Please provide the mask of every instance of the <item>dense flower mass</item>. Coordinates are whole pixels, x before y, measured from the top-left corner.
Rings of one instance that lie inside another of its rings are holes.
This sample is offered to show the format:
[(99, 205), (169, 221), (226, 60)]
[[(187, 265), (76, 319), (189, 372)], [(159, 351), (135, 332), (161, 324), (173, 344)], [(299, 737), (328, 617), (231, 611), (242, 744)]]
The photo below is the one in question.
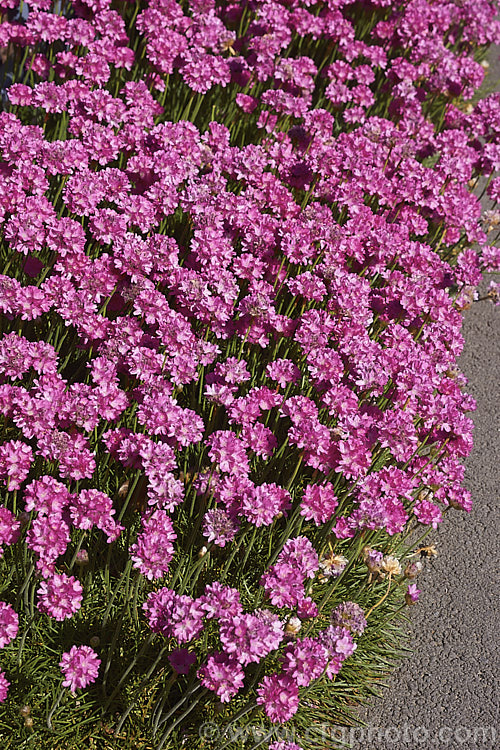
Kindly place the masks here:
[[(0, 445), (0, 567), (14, 591), (11, 604), (0, 602), (0, 646), (7, 654), (22, 622), (26, 629), (17, 659), (36, 637), (45, 614), (77, 637), (90, 626), (101, 633), (107, 662), (99, 677), (100, 658), (89, 646), (74, 646), (62, 656), (63, 685), (73, 692), (101, 678), (108, 711), (129, 676), (135, 691), (116, 700), (128, 704), (120, 729), (144, 689), (153, 732), (163, 731), (162, 742), (198, 705), (217, 700), (217, 714), (232, 722), (232, 700), (242, 718), (259, 706), (264, 722), (288, 722), (300, 709), (305, 691), (324, 691), (348, 660), (368, 651), (387, 610), (419, 599), (414, 579), (422, 564), (395, 554), (394, 539), (416, 524), (436, 529), (448, 508), (471, 510), (462, 461), (471, 450), (474, 400), (463, 392), (466, 381), (455, 365), (463, 344), (460, 313), (474, 301), (482, 270), (500, 271), (500, 128), (498, 92), (472, 103), (486, 71), (480, 60), (488, 45), (500, 41), (500, 23), (492, 0), (368, 0), (362, 1), (256, 0), (246, 3), (164, 0), (72, 0), (68, 2), (0, 0), (0, 47), (10, 55), (0, 111), (0, 407), (3, 435)], [(271, 742), (272, 750), (297, 750), (296, 742)], [(483, 210), (476, 189), (484, 184), (490, 206)], [(487, 298), (500, 302), (498, 283), (493, 281)], [(0, 701), (11, 683), (0, 673)], [(58, 644), (46, 643), (52, 666)], [(108, 695), (114, 669), (122, 674)]]

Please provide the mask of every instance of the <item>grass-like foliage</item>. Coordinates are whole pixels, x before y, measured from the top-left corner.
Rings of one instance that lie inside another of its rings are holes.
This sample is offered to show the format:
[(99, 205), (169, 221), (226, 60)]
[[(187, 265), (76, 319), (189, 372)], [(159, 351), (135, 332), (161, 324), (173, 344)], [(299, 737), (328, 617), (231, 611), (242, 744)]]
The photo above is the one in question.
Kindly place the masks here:
[[(168, 750), (238, 747), (289, 750), (341, 747), (337, 729), (356, 723), (355, 707), (377, 691), (393, 664), (405, 653), (406, 609), (419, 599), (416, 578), (433, 549), (425, 538), (450, 509), (471, 510), (462, 464), (471, 447), (473, 400), (464, 393), (465, 379), (455, 366), (462, 346), (460, 312), (472, 302), (482, 269), (498, 270), (500, 96), (477, 97), (486, 66), (479, 61), (499, 36), (496, 3), (485, 0), (363, 0), (141, 1), (105, 0), (0, 0), (1, 95), (0, 130), (0, 415), (0, 553), (0, 737), (18, 748)], [(493, 208), (481, 215), (478, 185), (487, 191)], [(498, 302), (500, 288), (493, 282), (488, 297)]]

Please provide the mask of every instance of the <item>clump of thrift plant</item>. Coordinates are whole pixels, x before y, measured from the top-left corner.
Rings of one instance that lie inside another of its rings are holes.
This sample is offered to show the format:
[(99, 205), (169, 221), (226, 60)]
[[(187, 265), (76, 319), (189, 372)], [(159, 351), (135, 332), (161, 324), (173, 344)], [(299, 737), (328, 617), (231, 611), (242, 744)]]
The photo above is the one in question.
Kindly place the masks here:
[[(92, 736), (160, 748), (206, 747), (198, 728), (211, 721), (221, 737), (258, 727), (271, 750), (309, 750), (312, 730), (324, 720), (349, 721), (347, 705), (367, 695), (401, 647), (400, 616), (418, 600), (423, 538), (453, 509), (471, 511), (471, 496), (463, 486), (463, 460), (471, 450), (473, 401), (455, 364), (462, 348), (461, 312), (475, 300), (482, 270), (499, 272), (500, 94), (474, 99), (486, 72), (479, 60), (500, 35), (495, 2), (367, 0), (363, 3), (256, 0), (252, 3), (96, 0), (0, 2), (0, 47), (8, 49), (1, 84), (0, 141), (0, 409), (3, 433), (0, 443), (0, 624), (2, 721), (47, 747), (56, 733), (60, 746)], [(30, 707), (23, 727), (13, 724), (9, 704)], [(492, 207), (482, 211), (478, 188), (484, 187)], [(281, 741), (279, 728), (294, 728), (293, 741)], [(493, 281), (486, 298), (499, 303), (498, 284)]]

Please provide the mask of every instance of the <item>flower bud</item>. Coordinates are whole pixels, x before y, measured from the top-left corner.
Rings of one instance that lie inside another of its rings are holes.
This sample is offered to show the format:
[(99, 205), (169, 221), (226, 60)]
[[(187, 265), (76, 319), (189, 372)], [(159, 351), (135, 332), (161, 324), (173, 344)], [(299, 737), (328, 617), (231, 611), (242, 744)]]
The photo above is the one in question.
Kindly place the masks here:
[(380, 569), (383, 558), (383, 554), (379, 551), (372, 548), (368, 546), (363, 547), (363, 558), (366, 565), (370, 573), (378, 573)]
[(89, 555), (87, 550), (85, 549), (81, 549), (77, 552), (75, 560), (76, 564), (82, 567), (88, 566), (89, 562)]
[(404, 571), (404, 576), (409, 579), (414, 579), (421, 572), (423, 568), (423, 564), (419, 561), (415, 562), (409, 563), (406, 567)]
[(18, 519), (20, 523), (21, 528), (24, 528), (29, 524), (30, 520), (30, 515), (28, 512), (24, 511), (19, 514)]
[(89, 642), (90, 646), (94, 649), (100, 646), (100, 640), (99, 636), (95, 635), (91, 637)]
[(118, 492), (118, 497), (121, 499), (125, 499), (128, 493), (130, 485), (130, 482), (127, 480), (119, 487)]

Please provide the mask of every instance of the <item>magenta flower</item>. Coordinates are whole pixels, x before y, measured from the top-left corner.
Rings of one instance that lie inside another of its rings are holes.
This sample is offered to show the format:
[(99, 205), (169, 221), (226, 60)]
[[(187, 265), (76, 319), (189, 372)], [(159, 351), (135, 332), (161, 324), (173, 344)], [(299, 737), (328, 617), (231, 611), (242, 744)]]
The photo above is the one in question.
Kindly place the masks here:
[(263, 705), (268, 718), (274, 723), (281, 723), (287, 721), (295, 714), (298, 709), (299, 703), (299, 692), (297, 684), (293, 678), (286, 674), (275, 674), (265, 677), (259, 685), (257, 692), (258, 693), (257, 702), (259, 705)]
[(94, 682), (97, 678), (101, 661), (93, 649), (88, 646), (84, 645), (79, 647), (73, 645), (69, 652), (63, 653), (61, 661), (59, 664), (64, 677), (62, 684), (65, 687), (69, 687), (72, 694), (75, 694), (76, 689), (83, 688)]
[(231, 431), (216, 431), (210, 436), (207, 441), (210, 447), (208, 454), (212, 461), (217, 462), (220, 471), (236, 475), (247, 475), (249, 470), (248, 458), (242, 441)]
[(19, 537), (20, 522), (12, 512), (6, 508), (0, 506), (0, 558), (3, 554), (3, 545), (10, 545), (16, 542)]
[(188, 674), (191, 667), (196, 661), (196, 655), (186, 649), (174, 649), (168, 656), (169, 661), (173, 669), (179, 674)]
[(8, 491), (19, 490), (22, 483), (28, 475), (33, 459), (33, 452), (30, 446), (18, 440), (11, 440), (0, 445), (0, 478), (6, 483)]
[(338, 501), (330, 484), (324, 485), (315, 484), (309, 485), (305, 489), (301, 505), (300, 513), (308, 520), (313, 520), (318, 527), (323, 523), (331, 519), (335, 510), (338, 505)]
[(257, 610), (255, 614), (239, 614), (223, 620), (220, 626), (220, 639), (225, 651), (245, 666), (252, 662), (258, 662), (273, 650), (277, 649), (284, 636), (284, 626), (276, 615), (267, 610)]
[(2, 648), (12, 641), (17, 636), (19, 625), (19, 619), (17, 614), (10, 605), (0, 601), (0, 648)]
[(0, 672), (0, 703), (5, 701), (8, 693), (8, 689), (11, 683), (6, 679), (4, 672)]
[(283, 671), (291, 677), (300, 686), (307, 686), (311, 681), (320, 677), (327, 665), (328, 661), (328, 651), (326, 647), (315, 639), (307, 637), (303, 639), (299, 639), (287, 647), (284, 657)]
[(48, 614), (51, 617), (59, 621), (72, 617), (74, 613), (80, 609), (83, 596), (83, 589), (81, 583), (73, 576), (68, 576), (64, 574), (54, 574), (53, 577), (41, 583), (38, 590), (38, 608), (40, 612)]
[(177, 537), (170, 518), (165, 510), (155, 510), (147, 517), (143, 518), (143, 531), (138, 535), (137, 542), (130, 547), (130, 554), (134, 567), (150, 580), (163, 577), (168, 571), (170, 562), (174, 553), (174, 548), (172, 543)]
[(278, 607), (286, 607), (293, 608), (304, 598), (304, 578), (301, 576), (293, 565), (285, 563), (277, 563), (271, 567), (261, 578), (260, 583), (269, 597), (272, 604)]
[(314, 578), (314, 576), (319, 567), (318, 555), (312, 544), (308, 538), (303, 536), (288, 539), (278, 557), (277, 562), (292, 565), (302, 577)]
[(217, 580), (212, 584), (207, 584), (204, 595), (198, 599), (207, 619), (215, 618), (220, 619), (234, 616), (242, 613), (242, 607), (240, 601), (240, 592), (236, 589), (222, 585)]
[(270, 525), (278, 515), (283, 513), (291, 507), (291, 500), (289, 491), (273, 483), (256, 486), (252, 495), (246, 495), (243, 497), (241, 513), (252, 523), (257, 527)]
[(179, 595), (171, 589), (165, 587), (157, 591), (150, 593), (143, 606), (150, 628), (166, 637), (176, 637), (179, 643), (186, 643), (193, 639), (202, 630), (204, 613), (202, 609), (200, 600), (195, 600), (186, 595)]
[(214, 542), (216, 546), (224, 547), (226, 543), (231, 542), (234, 538), (238, 530), (238, 523), (232, 518), (222, 509), (216, 508), (208, 511), (205, 515), (203, 523), (203, 535), (207, 538), (209, 542)]
[(332, 625), (341, 627), (347, 629), (353, 633), (361, 635), (366, 627), (367, 623), (363, 610), (359, 605), (352, 601), (345, 601), (338, 605), (331, 614), (330, 620)]
[(207, 663), (198, 670), (198, 676), (201, 680), (202, 685), (213, 691), (218, 695), (221, 702), (229, 702), (237, 693), (243, 685), (244, 679), (244, 672), (237, 660), (223, 653), (214, 653), (208, 658)]
[(406, 604), (410, 606), (414, 604), (418, 601), (421, 591), (418, 589), (416, 584), (409, 584), (409, 585), (405, 594), (405, 598)]

